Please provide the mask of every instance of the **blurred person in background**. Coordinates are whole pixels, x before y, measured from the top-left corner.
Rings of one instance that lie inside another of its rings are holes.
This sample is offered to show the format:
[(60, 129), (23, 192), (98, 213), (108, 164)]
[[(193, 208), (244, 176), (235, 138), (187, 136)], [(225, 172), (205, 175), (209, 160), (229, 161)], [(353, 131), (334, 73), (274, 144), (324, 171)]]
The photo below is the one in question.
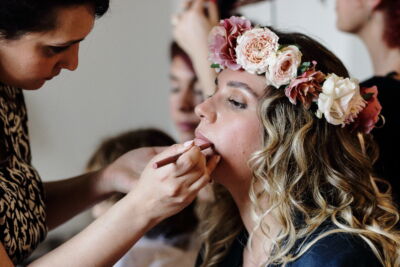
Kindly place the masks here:
[(382, 116), (383, 126), (374, 130), (372, 133), (379, 146), (380, 151), (380, 155), (374, 167), (379, 176), (386, 179), (390, 182), (395, 200), (399, 205), (400, 197), (400, 176), (398, 172), (398, 154), (400, 150), (400, 142), (398, 135), (400, 128), (400, 118), (396, 99), (400, 99), (400, 1), (396, 0), (336, 0), (337, 26), (339, 30), (353, 34), (358, 36), (365, 45), (372, 61), (374, 76), (361, 83), (363, 87), (377, 86), (379, 91), (378, 98), (382, 105)]

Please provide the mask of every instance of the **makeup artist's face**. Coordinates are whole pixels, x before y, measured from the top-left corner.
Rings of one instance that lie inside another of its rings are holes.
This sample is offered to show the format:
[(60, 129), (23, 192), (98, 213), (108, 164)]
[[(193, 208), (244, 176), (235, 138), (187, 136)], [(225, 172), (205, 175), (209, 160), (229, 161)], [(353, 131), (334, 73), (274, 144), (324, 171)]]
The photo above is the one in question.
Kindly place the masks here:
[(62, 69), (75, 70), (78, 65), (78, 58), (79, 42), (85, 38), (92, 29), (94, 22), (94, 14), (93, 9), (89, 6), (83, 5), (59, 9), (57, 12), (57, 26), (53, 30), (42, 32), (27, 33), (15, 40), (0, 39), (0, 81), (5, 84), (30, 90), (37, 89), (43, 86), (46, 81), (51, 79), (59, 74)]
[(369, 10), (368, 6), (365, 2), (365, 0), (336, 0), (336, 9), (337, 19), (336, 24), (338, 29), (345, 32), (358, 33), (368, 20), (371, 11)]
[(202, 102), (203, 98), (203, 94), (196, 76), (194, 72), (180, 56), (176, 56), (172, 61), (170, 69), (170, 81), (171, 85), (170, 102), (170, 115), (178, 131), (180, 140), (182, 142), (194, 139), (194, 131), (198, 124), (199, 120), (194, 111), (196, 105)]
[(221, 160), (213, 174), (214, 179), (229, 189), (231, 187), (247, 187), (251, 177), (251, 172), (248, 166), (248, 161), (251, 154), (261, 147), (262, 135), (262, 127), (257, 114), (258, 102), (260, 98), (264, 93), (266, 86), (264, 77), (253, 75), (243, 71), (234, 71), (227, 69), (221, 72), (217, 79), (217, 89), (215, 94), (196, 107), (196, 114), (202, 119), (196, 131), (196, 140), (199, 139), (207, 140), (214, 144), (215, 149), (221, 156)]

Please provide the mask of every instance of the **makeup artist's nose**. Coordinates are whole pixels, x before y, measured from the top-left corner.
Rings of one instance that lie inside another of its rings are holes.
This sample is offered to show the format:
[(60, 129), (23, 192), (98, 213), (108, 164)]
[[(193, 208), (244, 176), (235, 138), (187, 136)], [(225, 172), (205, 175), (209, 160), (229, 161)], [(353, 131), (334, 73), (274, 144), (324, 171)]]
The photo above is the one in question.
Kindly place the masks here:
[(59, 63), (61, 68), (71, 70), (69, 71), (73, 71), (77, 69), (79, 61), (79, 43), (75, 43), (77, 44), (74, 44), (65, 52), (63, 57)]
[(213, 104), (211, 100), (211, 98), (204, 100), (203, 102), (195, 107), (195, 112), (198, 117), (203, 120), (203, 119), (207, 121), (207, 122), (211, 122), (215, 121), (216, 117), (216, 114), (213, 108)]

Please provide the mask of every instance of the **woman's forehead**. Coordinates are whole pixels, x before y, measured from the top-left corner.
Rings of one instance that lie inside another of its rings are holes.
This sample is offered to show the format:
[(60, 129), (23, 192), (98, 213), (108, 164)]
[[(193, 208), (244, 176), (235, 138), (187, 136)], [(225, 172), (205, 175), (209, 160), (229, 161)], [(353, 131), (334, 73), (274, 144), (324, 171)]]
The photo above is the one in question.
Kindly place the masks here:
[(257, 75), (249, 73), (245, 71), (235, 71), (228, 69), (221, 71), (217, 77), (216, 84), (217, 82), (219, 86), (223, 86), (242, 85), (253, 91), (257, 96), (262, 96), (267, 88), (266, 79), (264, 76)]

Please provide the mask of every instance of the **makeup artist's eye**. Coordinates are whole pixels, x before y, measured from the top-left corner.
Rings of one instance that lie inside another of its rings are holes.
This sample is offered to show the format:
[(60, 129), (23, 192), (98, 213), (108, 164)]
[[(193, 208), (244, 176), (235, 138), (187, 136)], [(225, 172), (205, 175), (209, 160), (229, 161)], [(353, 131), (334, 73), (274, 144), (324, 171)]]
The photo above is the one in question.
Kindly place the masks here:
[(247, 108), (247, 104), (243, 103), (237, 101), (232, 98), (229, 98), (228, 100), (229, 104), (235, 108), (240, 109), (245, 109)]
[(52, 56), (50, 55), (55, 55), (65, 51), (69, 48), (71, 47), (69, 46), (47, 46), (46, 49), (47, 55)]

